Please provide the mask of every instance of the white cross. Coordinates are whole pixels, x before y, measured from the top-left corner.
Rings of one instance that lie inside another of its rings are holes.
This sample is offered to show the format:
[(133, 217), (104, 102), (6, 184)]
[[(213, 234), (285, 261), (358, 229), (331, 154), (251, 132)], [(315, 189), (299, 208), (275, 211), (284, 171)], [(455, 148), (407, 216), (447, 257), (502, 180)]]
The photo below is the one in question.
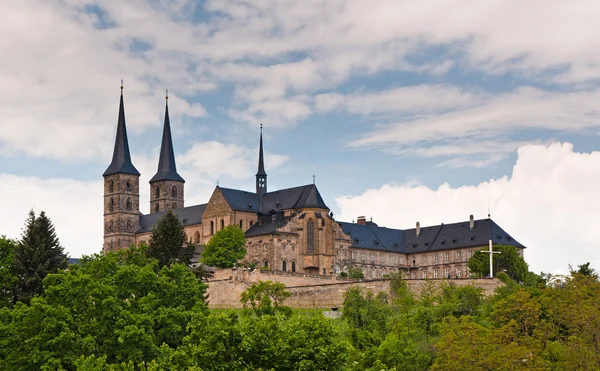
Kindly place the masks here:
[(482, 250), (482, 252), (491, 254), (490, 255), (490, 278), (493, 278), (493, 254), (498, 253), (496, 254), (500, 254), (502, 252), (492, 250), (492, 241), (490, 238), (489, 243), (489, 249), (488, 251)]

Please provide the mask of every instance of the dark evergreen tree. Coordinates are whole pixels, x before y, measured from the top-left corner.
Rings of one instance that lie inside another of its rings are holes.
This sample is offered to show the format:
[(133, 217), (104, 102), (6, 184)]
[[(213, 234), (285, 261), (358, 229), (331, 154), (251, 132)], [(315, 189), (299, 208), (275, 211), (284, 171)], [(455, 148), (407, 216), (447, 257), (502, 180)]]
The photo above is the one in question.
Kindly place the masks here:
[(26, 221), (24, 230), (15, 252), (15, 271), (19, 281), (16, 290), (15, 300), (28, 303), (35, 294), (42, 294), (43, 290), (42, 281), (49, 273), (53, 273), (60, 269), (65, 269), (68, 265), (67, 261), (68, 257), (65, 253), (56, 234), (55, 229), (51, 221), (42, 210), (37, 218), (35, 212), (31, 210)]
[(153, 228), (152, 233), (147, 252), (148, 256), (158, 259), (160, 267), (165, 266), (169, 266), (174, 263), (181, 263), (189, 265), (194, 251), (194, 245), (190, 242), (186, 242), (186, 236), (183, 225), (177, 217), (170, 209), (166, 214), (161, 217)]

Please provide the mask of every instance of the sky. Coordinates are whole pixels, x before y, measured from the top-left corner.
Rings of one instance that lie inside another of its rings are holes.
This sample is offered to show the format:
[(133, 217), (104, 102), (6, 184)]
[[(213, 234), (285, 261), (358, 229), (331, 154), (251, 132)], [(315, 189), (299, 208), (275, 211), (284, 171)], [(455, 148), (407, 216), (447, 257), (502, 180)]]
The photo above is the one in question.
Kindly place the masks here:
[(29, 209), (48, 212), (62, 244), (72, 258), (102, 251), (102, 174), (111, 160), (117, 121), (120, 80), (124, 80), (125, 111), (133, 163), (140, 172), (140, 201), (142, 213), (149, 212), (149, 180), (156, 172), (163, 123), (165, 89), (169, 89), (169, 109), (178, 169), (186, 181), (186, 205), (206, 203), (215, 186), (254, 190), (260, 123), (264, 125), (265, 158), (269, 190), (309, 184), (314, 180), (337, 221), (351, 221), (361, 214), (389, 228), (413, 228), (417, 220), (423, 226), (485, 218), (490, 211), (492, 219), (526, 247), (525, 258), (534, 272), (561, 273), (588, 261), (600, 271), (600, 199), (596, 186), (600, 181), (600, 32), (600, 2), (583, 0), (489, 0), (485, 1), (443, 0), (424, 2), (398, 0), (102, 0), (31, 0), (0, 2), (0, 234), (19, 239)]

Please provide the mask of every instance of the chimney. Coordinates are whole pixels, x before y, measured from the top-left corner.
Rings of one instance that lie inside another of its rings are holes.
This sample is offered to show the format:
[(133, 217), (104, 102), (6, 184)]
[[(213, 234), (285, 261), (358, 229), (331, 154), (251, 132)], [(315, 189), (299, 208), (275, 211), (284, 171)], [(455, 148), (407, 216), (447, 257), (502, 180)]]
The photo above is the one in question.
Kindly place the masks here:
[(420, 222), (417, 221), (416, 224), (416, 236), (419, 237), (420, 233)]
[(357, 224), (365, 225), (366, 223), (366, 217), (364, 216), (358, 216), (357, 219)]
[(469, 229), (472, 230), (474, 227), (474, 216), (472, 215), (470, 215)]

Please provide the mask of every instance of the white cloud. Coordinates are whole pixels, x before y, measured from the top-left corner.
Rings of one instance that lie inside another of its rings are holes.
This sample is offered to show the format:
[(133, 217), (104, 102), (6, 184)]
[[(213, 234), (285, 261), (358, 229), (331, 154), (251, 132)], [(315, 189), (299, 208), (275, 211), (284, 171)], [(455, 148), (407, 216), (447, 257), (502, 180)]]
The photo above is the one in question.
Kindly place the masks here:
[(600, 200), (597, 196), (597, 185), (600, 181), (600, 152), (584, 153), (574, 152), (571, 143), (555, 143), (550, 145), (525, 145), (518, 150), (518, 157), (511, 176), (484, 182), (474, 186), (464, 186), (453, 188), (446, 183), (436, 189), (413, 185), (385, 185), (378, 189), (371, 189), (360, 195), (338, 197), (336, 201), (341, 211), (340, 220), (351, 220), (359, 215), (372, 215), (377, 224), (392, 228), (412, 228), (417, 220), (424, 226), (468, 220), (469, 214), (474, 214), (476, 218), (485, 218), (489, 201), (491, 205), (492, 218), (513, 237), (528, 247), (525, 253), (526, 259), (535, 272), (565, 272), (568, 264), (581, 264), (589, 260), (595, 268), (600, 268), (600, 253), (596, 247), (598, 240), (598, 225), (600, 221)]
[(455, 86), (433, 85), (418, 85), (401, 87), (387, 90), (366, 92), (358, 91), (346, 96), (337, 93), (329, 94), (320, 94), (314, 97), (317, 110), (321, 112), (326, 112), (336, 109), (343, 108), (352, 114), (369, 115), (394, 112), (407, 114), (422, 113), (433, 113), (475, 106), (482, 102), (486, 95), (482, 93), (472, 93)]
[(477, 106), (438, 115), (379, 126), (372, 132), (355, 141), (351, 142), (351, 146), (356, 147), (409, 144), (421, 141), (434, 141), (469, 138), (491, 138), (501, 134), (513, 133), (521, 129), (532, 128), (543, 128), (553, 130), (580, 130), (587, 128), (600, 126), (600, 118), (597, 114), (597, 103), (600, 98), (600, 90), (573, 92), (545, 92), (538, 89), (528, 87), (519, 89), (515, 92), (503, 94), (489, 99)]
[(102, 199), (103, 185), (102, 181), (96, 181), (88, 182), (69, 179), (42, 179), (34, 177), (23, 177), (6, 174), (0, 174), (0, 182), (3, 190), (0, 194), (0, 202), (5, 212), (0, 213), (0, 233), (12, 238), (20, 238), (23, 226), (29, 210), (33, 208), (37, 215), (42, 209), (53, 222), (61, 244), (72, 257), (79, 257), (83, 254), (91, 254), (101, 252), (103, 240), (103, 203)]

